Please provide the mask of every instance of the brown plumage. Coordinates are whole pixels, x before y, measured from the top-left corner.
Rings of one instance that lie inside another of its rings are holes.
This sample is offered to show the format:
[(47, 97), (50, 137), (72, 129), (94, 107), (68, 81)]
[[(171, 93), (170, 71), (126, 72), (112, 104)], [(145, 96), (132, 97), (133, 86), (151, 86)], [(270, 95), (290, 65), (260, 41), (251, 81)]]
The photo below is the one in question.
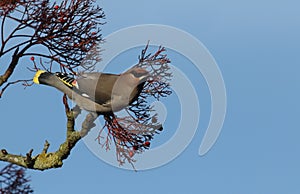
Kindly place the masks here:
[(126, 107), (136, 100), (143, 88), (145, 82), (149, 76), (149, 73), (145, 70), (141, 68), (133, 68), (121, 74), (113, 74), (93, 72), (91, 73), (84, 73), (80, 75), (75, 79), (70, 77), (65, 74), (57, 73), (55, 74), (43, 71), (38, 71), (34, 78), (34, 83), (41, 84), (52, 86), (65, 93), (82, 108), (89, 111), (97, 112), (101, 114), (119, 111)]

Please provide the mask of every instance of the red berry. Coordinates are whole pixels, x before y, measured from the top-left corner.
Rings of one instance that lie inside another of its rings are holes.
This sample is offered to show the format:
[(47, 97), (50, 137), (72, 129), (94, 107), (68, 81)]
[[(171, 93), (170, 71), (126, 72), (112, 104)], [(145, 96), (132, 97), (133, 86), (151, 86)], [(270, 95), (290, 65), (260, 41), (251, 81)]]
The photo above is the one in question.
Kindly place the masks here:
[(130, 157), (133, 157), (134, 156), (134, 152), (132, 151), (130, 151), (129, 154)]
[(54, 8), (55, 9), (57, 10), (59, 7), (58, 5), (55, 5)]
[(144, 146), (149, 147), (150, 146), (150, 142), (148, 141), (147, 140), (144, 144)]
[(138, 146), (135, 145), (131, 148), (133, 148), (133, 150), (138, 150)]
[(35, 59), (33, 55), (30, 59), (32, 61), (36, 60)]

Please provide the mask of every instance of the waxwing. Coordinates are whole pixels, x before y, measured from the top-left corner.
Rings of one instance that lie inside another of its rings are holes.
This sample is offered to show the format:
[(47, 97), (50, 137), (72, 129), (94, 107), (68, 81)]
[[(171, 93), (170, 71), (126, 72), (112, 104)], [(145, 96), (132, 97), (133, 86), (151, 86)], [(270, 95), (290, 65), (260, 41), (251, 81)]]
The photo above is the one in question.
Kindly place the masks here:
[(75, 78), (65, 73), (51, 73), (46, 71), (40, 70), (37, 71), (33, 79), (33, 83), (46, 85), (54, 87), (64, 93), (80, 107), (88, 111), (96, 112), (100, 114), (105, 114), (120, 111), (136, 100), (140, 94), (149, 75), (148, 71), (142, 68), (134, 67), (121, 74), (112, 74), (96, 72), (86, 73), (81, 74)]

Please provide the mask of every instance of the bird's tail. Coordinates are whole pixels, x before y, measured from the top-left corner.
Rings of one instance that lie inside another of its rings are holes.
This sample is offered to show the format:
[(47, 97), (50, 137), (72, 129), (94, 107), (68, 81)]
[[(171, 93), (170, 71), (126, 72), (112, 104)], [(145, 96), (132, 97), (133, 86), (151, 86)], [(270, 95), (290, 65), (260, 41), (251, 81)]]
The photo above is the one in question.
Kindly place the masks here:
[(33, 82), (37, 84), (40, 84), (39, 79), (40, 75), (46, 72), (47, 71), (42, 70), (38, 70), (35, 75), (33, 79)]
[(71, 88), (76, 87), (78, 87), (77, 83), (74, 77), (72, 77), (68, 74), (59, 72), (53, 74), (53, 73), (45, 71), (46, 70), (38, 70), (35, 75), (33, 79), (33, 82), (37, 84), (40, 84), (42, 80), (51, 75), (54, 76), (56, 76), (62, 83)]

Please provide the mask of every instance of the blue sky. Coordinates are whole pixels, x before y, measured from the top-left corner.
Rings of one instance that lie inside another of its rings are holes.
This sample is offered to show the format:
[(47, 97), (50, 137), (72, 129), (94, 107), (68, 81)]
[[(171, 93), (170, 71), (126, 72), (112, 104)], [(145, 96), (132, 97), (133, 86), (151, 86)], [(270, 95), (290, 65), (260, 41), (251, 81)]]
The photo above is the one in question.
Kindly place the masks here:
[[(132, 193), (206, 193), (299, 193), (300, 157), (299, 158), (300, 142), (299, 120), (300, 112), (300, 73), (300, 27), (299, 2), (294, 0), (280, 1), (203, 1), (190, 0), (182, 1), (139, 1), (133, 0), (120, 2), (104, 1), (99, 2), (106, 14), (107, 24), (102, 27), (104, 36), (122, 28), (142, 24), (160, 24), (169, 25), (186, 31), (201, 41), (209, 50), (217, 62), (224, 78), (227, 94), (227, 114), (221, 134), (213, 148), (205, 155), (200, 157), (197, 152), (209, 120), (210, 110), (210, 98), (208, 89), (202, 76), (194, 73), (194, 69), (188, 60), (172, 51), (169, 52), (172, 64), (185, 72), (197, 89), (201, 111), (200, 125), (191, 143), (183, 153), (170, 163), (155, 169), (137, 172), (120, 169), (109, 165), (100, 160), (90, 152), (82, 141), (76, 147), (61, 169), (48, 170), (43, 172), (27, 170), (32, 180), (31, 185), (37, 193)], [(42, 148), (43, 142), (47, 139), (51, 144), (50, 150), (54, 150), (64, 140), (65, 128), (65, 117), (60, 93), (48, 87), (34, 86), (25, 90), (19, 86), (12, 86), (0, 101), (2, 133), (0, 137), (1, 147), (13, 153), (24, 153), (33, 147), (38, 153)], [(168, 112), (165, 131), (155, 138), (157, 145), (171, 137), (178, 116), (171, 105), (167, 105)], [(135, 58), (123, 56), (112, 61), (113, 68), (122, 61), (128, 65), (134, 63), (139, 52), (138, 48), (129, 54)], [(33, 76), (25, 69), (31, 62), (25, 59), (22, 66), (16, 71), (16, 75)], [(0, 167), (6, 164), (1, 162)]]

